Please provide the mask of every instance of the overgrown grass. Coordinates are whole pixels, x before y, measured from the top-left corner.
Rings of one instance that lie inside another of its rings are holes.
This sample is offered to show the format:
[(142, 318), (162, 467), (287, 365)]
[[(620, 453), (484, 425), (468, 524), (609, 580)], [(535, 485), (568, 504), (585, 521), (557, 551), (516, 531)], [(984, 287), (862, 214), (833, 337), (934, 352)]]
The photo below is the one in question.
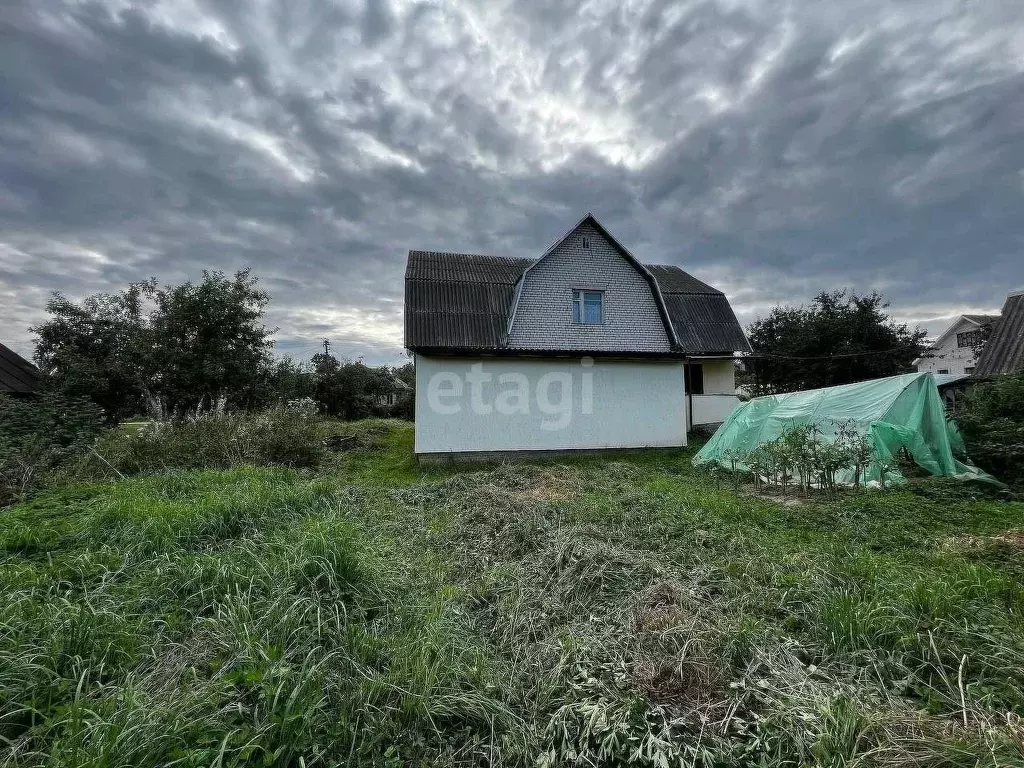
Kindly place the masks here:
[(1024, 594), (1021, 587), (1022, 504), (931, 490), (850, 493), (833, 501), (787, 506), (718, 488), (690, 470), (687, 450), (522, 466), (420, 467), (411, 459), (411, 428), (392, 422), (322, 426), (323, 431), (357, 438), (357, 449), (329, 457), (316, 473), (277, 468), (173, 472), (54, 491), (4, 511), (0, 523), (0, 725), (6, 765), (637, 765), (1003, 766), (1024, 764)]

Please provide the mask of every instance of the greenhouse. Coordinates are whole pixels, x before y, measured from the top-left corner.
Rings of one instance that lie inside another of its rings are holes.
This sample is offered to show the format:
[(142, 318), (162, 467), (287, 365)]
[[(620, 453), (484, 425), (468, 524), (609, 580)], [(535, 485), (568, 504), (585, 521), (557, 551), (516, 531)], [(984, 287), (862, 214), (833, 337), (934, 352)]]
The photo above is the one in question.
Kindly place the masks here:
[[(931, 475), (995, 482), (988, 474), (966, 462), (962, 440), (954, 423), (947, 419), (932, 373), (915, 373), (839, 386), (759, 397), (737, 406), (692, 461), (696, 465), (717, 465), (726, 469), (763, 472), (760, 457), (777, 447), (776, 455), (782, 455), (789, 435), (811, 433), (823, 453), (840, 444), (850, 447), (846, 454), (831, 451), (843, 465), (834, 467), (831, 476), (839, 485), (900, 483), (906, 479), (900, 469), (900, 459), (910, 459)], [(790, 458), (781, 472), (801, 471), (798, 459)]]

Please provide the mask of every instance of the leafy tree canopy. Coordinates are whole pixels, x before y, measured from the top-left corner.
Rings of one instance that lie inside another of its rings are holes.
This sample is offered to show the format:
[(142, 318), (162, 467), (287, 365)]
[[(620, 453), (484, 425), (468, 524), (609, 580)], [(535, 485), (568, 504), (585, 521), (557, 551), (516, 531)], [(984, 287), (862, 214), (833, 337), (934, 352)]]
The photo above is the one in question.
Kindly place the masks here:
[(342, 362), (330, 355), (317, 354), (312, 359), (315, 388), (314, 397), (328, 415), (346, 419), (364, 418), (374, 413), (378, 397), (391, 391), (394, 387), (392, 371), (388, 367), (373, 368), (365, 365), (362, 361)]
[(139, 412), (145, 405), (172, 414), (223, 398), (245, 406), (256, 398), (271, 369), (272, 330), (262, 324), (263, 311), (268, 298), (247, 269), (229, 278), (221, 272), (204, 272), (202, 281), (161, 288), (154, 280), (133, 284), (120, 293), (94, 295), (77, 304), (57, 293), (46, 306), (51, 318), (31, 329), (37, 336), (36, 360), (51, 387), (68, 395), (86, 396), (102, 407), (111, 421)]
[(768, 316), (749, 325), (748, 336), (756, 358), (751, 363), (759, 393), (795, 391), (844, 384), (908, 372), (912, 370), (912, 361), (925, 351), (925, 331), (891, 321), (885, 311), (888, 305), (877, 291), (863, 297), (844, 291), (822, 292), (814, 298), (809, 306), (792, 307), (776, 306)]

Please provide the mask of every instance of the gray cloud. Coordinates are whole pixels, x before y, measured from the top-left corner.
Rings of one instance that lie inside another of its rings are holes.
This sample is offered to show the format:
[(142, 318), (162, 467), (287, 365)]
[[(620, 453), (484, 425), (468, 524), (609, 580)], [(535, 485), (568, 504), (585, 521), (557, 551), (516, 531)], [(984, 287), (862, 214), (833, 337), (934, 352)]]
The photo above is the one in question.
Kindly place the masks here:
[(347, 355), (392, 363), (401, 357), (402, 276), (406, 249), (419, 246), (527, 256), (538, 252), (588, 209), (645, 260), (679, 264), (728, 291), (745, 321), (779, 301), (802, 302), (823, 288), (881, 289), (898, 317), (938, 331), (953, 313), (998, 309), (1006, 290), (1024, 285), (1024, 133), (1024, 9), (1009, 3), (914, 2), (778, 3), (719, 0), (497, 4), (311, 0), (261, 4), (232, 0), (171, 0), (41, 3), (17, 0), (0, 11), (0, 337), (25, 352), (50, 290), (78, 297), (153, 275), (168, 282), (196, 277), (202, 270), (252, 266), (272, 294), (280, 351), (306, 357), (326, 335)]

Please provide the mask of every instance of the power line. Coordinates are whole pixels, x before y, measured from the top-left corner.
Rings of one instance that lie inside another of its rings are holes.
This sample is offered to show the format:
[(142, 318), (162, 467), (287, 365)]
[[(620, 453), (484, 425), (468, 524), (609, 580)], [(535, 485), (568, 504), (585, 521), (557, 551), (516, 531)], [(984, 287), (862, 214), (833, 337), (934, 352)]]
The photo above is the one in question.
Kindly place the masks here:
[(766, 353), (754, 353), (747, 355), (736, 356), (739, 360), (757, 359), (800, 360), (804, 361), (823, 360), (831, 360), (846, 359), (866, 356), (892, 354), (899, 352), (906, 352), (911, 351), (906, 347), (899, 347), (883, 350), (877, 350), (849, 353), (841, 353), (828, 355), (810, 356), (785, 355)]

